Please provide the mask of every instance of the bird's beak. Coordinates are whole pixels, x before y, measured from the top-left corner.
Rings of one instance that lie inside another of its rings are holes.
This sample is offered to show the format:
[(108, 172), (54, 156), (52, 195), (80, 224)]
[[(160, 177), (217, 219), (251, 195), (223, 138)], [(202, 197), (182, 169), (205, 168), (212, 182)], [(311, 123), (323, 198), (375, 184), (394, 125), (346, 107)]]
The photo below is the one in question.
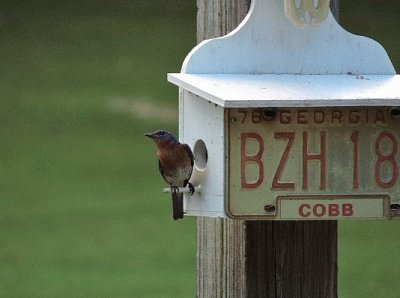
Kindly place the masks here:
[(155, 137), (153, 133), (145, 133), (144, 135), (150, 138), (154, 138)]

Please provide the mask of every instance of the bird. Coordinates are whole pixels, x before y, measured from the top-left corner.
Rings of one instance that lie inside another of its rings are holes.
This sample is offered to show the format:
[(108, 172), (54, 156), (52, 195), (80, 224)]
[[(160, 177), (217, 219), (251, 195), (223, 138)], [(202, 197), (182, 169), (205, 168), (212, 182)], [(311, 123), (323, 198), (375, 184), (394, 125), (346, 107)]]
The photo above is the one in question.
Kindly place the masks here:
[(158, 149), (157, 154), (159, 170), (163, 178), (170, 186), (172, 195), (173, 215), (174, 220), (182, 219), (184, 214), (183, 207), (183, 194), (179, 192), (179, 187), (189, 187), (189, 192), (192, 196), (196, 190), (189, 180), (192, 174), (194, 162), (194, 156), (189, 145), (181, 143), (169, 132), (162, 130), (158, 130), (151, 133), (147, 133), (144, 135), (154, 140)]

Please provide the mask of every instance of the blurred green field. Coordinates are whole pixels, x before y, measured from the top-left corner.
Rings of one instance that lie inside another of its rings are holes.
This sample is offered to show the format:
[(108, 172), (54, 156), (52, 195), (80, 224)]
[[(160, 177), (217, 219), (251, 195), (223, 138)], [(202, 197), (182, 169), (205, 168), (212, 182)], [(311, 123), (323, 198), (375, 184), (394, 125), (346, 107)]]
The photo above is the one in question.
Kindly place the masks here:
[[(172, 222), (170, 199), (159, 192), (164, 184), (158, 173), (154, 145), (142, 136), (144, 132), (162, 128), (177, 132), (177, 88), (166, 82), (166, 72), (178, 72), (185, 55), (195, 44), (196, 3), (182, 0), (136, 1), (112, 0), (104, 1), (85, 0), (79, 1), (8, 1), (0, 2), (0, 290), (0, 297), (195, 297), (196, 237), (196, 220), (191, 217), (179, 222)], [(379, 221), (340, 223), (340, 242), (339, 277), (341, 297), (399, 297), (398, 278), (400, 274), (400, 221)], [(365, 1), (348, 1), (342, 5), (341, 17), (344, 27), (353, 32), (373, 37), (385, 46), (398, 70), (400, 63), (399, 43), (400, 31), (400, 4), (376, 0), (365, 6)]]
[[(152, 1), (138, 6), (137, 2), (119, 1), (46, 1), (11, 1), (1, 4), (0, 19), (0, 141), (0, 194), (0, 297), (182, 297), (193, 296), (195, 279), (195, 218), (175, 223), (171, 219), (170, 200), (159, 192), (164, 185), (157, 171), (154, 145), (142, 134), (161, 127), (177, 132), (177, 90), (166, 82), (166, 71), (178, 71), (186, 53), (195, 45), (195, 5), (168, 6), (166, 2)], [(147, 109), (137, 111), (138, 104), (147, 103)]]

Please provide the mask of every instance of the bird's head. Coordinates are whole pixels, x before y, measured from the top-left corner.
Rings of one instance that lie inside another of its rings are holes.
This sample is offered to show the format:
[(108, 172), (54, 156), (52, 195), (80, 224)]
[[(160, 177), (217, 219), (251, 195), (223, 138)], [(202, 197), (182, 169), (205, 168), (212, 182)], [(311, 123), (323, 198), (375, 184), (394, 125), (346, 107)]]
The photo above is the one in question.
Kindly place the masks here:
[(170, 133), (166, 131), (162, 130), (159, 130), (152, 133), (146, 133), (145, 136), (146, 136), (154, 140), (154, 141), (157, 145), (161, 145), (169, 143), (179, 143), (177, 139)]

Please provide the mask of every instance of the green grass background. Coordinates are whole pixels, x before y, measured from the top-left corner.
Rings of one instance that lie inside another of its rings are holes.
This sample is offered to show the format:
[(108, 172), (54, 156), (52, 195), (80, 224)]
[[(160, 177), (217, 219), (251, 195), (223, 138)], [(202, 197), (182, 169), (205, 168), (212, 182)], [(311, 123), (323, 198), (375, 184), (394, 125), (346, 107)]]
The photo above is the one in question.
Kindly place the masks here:
[[(164, 184), (158, 173), (154, 146), (142, 133), (161, 128), (177, 133), (177, 88), (166, 82), (166, 72), (178, 72), (185, 56), (195, 44), (196, 1), (174, 0), (129, 1), (125, 0), (103, 1), (86, 0), (78, 1), (16, 1), (0, 1), (0, 297), (194, 297), (196, 276), (196, 218), (190, 218), (177, 222), (172, 222), (169, 197), (159, 193)], [(341, 297), (399, 297), (400, 255), (400, 221), (352, 221), (340, 223), (339, 283)], [(399, 40), (400, 4), (394, 1), (354, 1), (341, 2), (341, 18), (343, 26), (353, 32), (372, 37), (384, 45), (398, 70), (400, 65)]]

